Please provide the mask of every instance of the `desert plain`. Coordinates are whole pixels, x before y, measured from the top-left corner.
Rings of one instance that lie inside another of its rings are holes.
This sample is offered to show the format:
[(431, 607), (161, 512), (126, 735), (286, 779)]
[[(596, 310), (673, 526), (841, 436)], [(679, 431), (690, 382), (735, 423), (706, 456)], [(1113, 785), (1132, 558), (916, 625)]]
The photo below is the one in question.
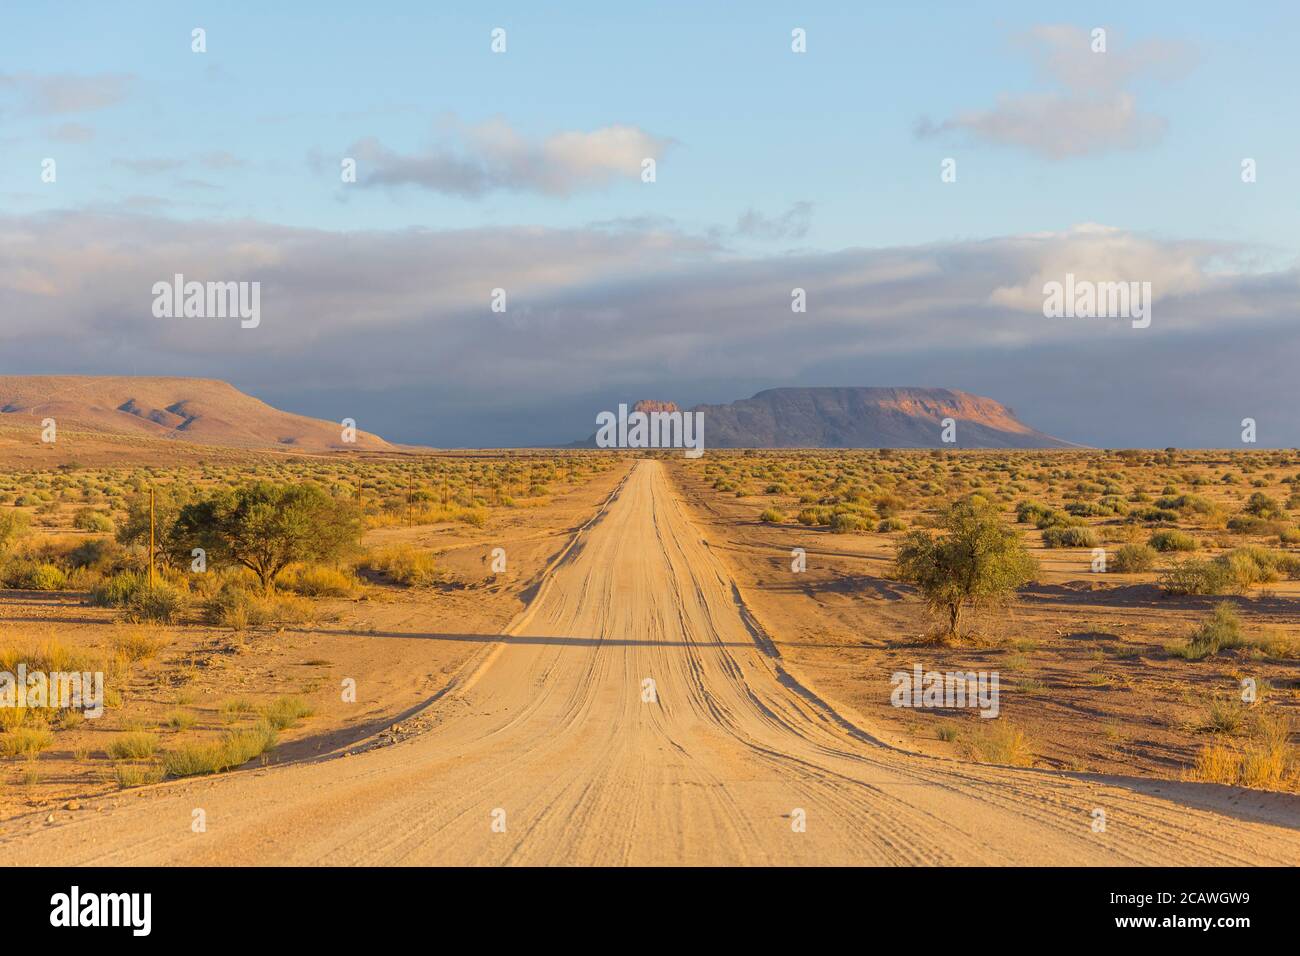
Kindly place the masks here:
[[(787, 863), (1286, 864), (1300, 860), (1300, 783), (1295, 740), (1300, 650), (1300, 458), (1294, 451), (924, 450), (713, 450), (702, 458), (575, 449), (441, 453), (405, 449), (309, 453), (211, 447), (70, 431), (53, 451), (12, 429), (0, 481), (0, 514), (9, 516), (0, 599), (0, 665), (102, 670), (106, 712), (94, 719), (60, 707), (6, 709), (0, 740), (0, 863)], [(161, 602), (131, 597), (149, 565), (143, 502), (200, 496), (253, 483), (315, 486), (359, 515), (359, 545), (324, 562), (289, 563), (266, 589), (245, 568), (217, 563), (201, 571), (155, 554)], [(973, 609), (950, 636), (894, 565), (900, 541), (972, 495), (988, 503), (1034, 557), (1036, 573), (1001, 604)], [(995, 720), (966, 707), (894, 707), (890, 676), (915, 669), (998, 673), (1001, 700)]]

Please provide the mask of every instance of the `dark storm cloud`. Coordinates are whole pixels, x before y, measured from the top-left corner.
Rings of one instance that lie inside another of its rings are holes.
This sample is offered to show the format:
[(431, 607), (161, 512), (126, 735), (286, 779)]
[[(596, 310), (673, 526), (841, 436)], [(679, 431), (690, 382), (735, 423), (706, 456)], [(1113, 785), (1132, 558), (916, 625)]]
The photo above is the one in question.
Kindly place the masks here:
[[(501, 443), (512, 413), (522, 425), (513, 442), (530, 443), (585, 436), (594, 413), (569, 420), (585, 402), (614, 397), (714, 401), (777, 385), (927, 385), (966, 388), (1006, 400), (1036, 426), (1091, 444), (1227, 444), (1222, 425), (1247, 416), (1276, 423), (1261, 441), (1300, 445), (1300, 425), (1288, 411), (1300, 335), (1294, 322), (1300, 284), (1295, 268), (1259, 274), (1231, 268), (1252, 251), (1216, 242), (1156, 240), (1090, 224), (1054, 233), (907, 247), (742, 259), (717, 243), (658, 224), (635, 228), (320, 231), (248, 221), (183, 222), (153, 216), (82, 212), (0, 218), (0, 371), (200, 375), (228, 379), (309, 413), (323, 392), (347, 406), (369, 401), (387, 417), (367, 427), (410, 441), (470, 443), (476, 433)], [(1124, 319), (1046, 319), (1041, 286), (1069, 272), (1092, 279), (1150, 281), (1155, 298), (1151, 328), (1135, 329)], [(224, 319), (159, 319), (152, 316), (152, 285), (178, 273), (197, 281), (260, 281), (262, 321), (255, 330)], [(794, 288), (806, 290), (808, 312), (790, 311)], [(507, 312), (489, 309), (494, 288), (506, 291)], [(403, 394), (404, 405), (374, 397)]]

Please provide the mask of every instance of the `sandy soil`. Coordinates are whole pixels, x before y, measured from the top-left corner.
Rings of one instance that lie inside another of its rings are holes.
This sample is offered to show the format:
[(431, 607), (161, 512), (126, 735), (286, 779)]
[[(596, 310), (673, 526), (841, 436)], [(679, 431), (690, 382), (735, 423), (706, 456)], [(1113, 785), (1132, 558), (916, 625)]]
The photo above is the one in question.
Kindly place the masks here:
[[(77, 650), (104, 651), (116, 635), (145, 630), (169, 642), (156, 657), (133, 664), (120, 685), (121, 703), (97, 718), (58, 732), (55, 745), (36, 760), (0, 759), (0, 819), (35, 810), (47, 811), (118, 790), (105, 749), (124, 729), (158, 727), (164, 749), (256, 718), (226, 713), (225, 705), (238, 699), (261, 705), (281, 695), (301, 695), (315, 711), (301, 726), (284, 731), (267, 764), (283, 763), (402, 736), (409, 728), (391, 732), (443, 690), (462, 665), (522, 610), (548, 564), (618, 485), (624, 466), (534, 507), (498, 511), (484, 529), (457, 523), (376, 529), (366, 535), (367, 547), (403, 543), (434, 551), (448, 583), (432, 588), (370, 587), (360, 600), (316, 600), (317, 621), (300, 625), (264, 627), (243, 633), (197, 624), (145, 628), (119, 623), (115, 610), (88, 605), (85, 592), (0, 591), (0, 644), (39, 648), (48, 639)], [(195, 726), (177, 730), (166, 727), (167, 715), (178, 710), (197, 716)], [(507, 552), (507, 570), (495, 575), (488, 565), (493, 548)], [(345, 677), (355, 681), (356, 701), (344, 703), (340, 689)], [(129, 800), (136, 791), (123, 791), (119, 800)]]
[[(913, 588), (890, 577), (896, 535), (868, 533), (838, 534), (794, 524), (765, 524), (758, 519), (766, 499), (717, 493), (698, 474), (674, 461), (667, 464), (713, 551), (739, 583), (758, 616), (770, 627), (781, 654), (827, 694), (863, 713), (880, 733), (904, 747), (943, 756), (968, 756), (965, 742), (940, 740), (941, 729), (979, 729), (980, 718), (968, 709), (899, 709), (890, 705), (890, 674), (920, 664), (927, 670), (999, 671), (1003, 714), (1025, 731), (1039, 767), (1181, 779), (1211, 735), (1206, 733), (1206, 711), (1212, 702), (1235, 699), (1245, 676), (1270, 689), (1268, 703), (1300, 724), (1300, 686), (1293, 660), (1267, 660), (1236, 653), (1192, 662), (1168, 654), (1167, 647), (1181, 644), (1222, 598), (1169, 596), (1154, 584), (1155, 575), (1091, 575), (1089, 549), (1032, 550), (1041, 563), (1039, 581), (1025, 588), (1007, 608), (968, 618), (977, 638), (967, 645), (933, 646), (924, 639), (935, 625)], [(1262, 592), (1234, 598), (1249, 629), (1300, 634), (1300, 581), (1281, 581)], [(793, 573), (791, 551), (805, 550), (805, 571)]]
[[(1005, 863), (1036, 864), (1293, 864), (1300, 859), (1300, 798), (1207, 785), (980, 765), (907, 753), (878, 738), (862, 716), (815, 693), (763, 629), (658, 461), (643, 461), (553, 564), (525, 611), (494, 642), (481, 644), (424, 715), (429, 730), (363, 753), (142, 788), (137, 796), (87, 800), (78, 810), (32, 814), (10, 821), (0, 833), (0, 862), (60, 861), (70, 863), (742, 864)], [(193, 809), (206, 811), (207, 832), (192, 832)], [(1104, 833), (1093, 827), (1098, 808), (1107, 815)]]

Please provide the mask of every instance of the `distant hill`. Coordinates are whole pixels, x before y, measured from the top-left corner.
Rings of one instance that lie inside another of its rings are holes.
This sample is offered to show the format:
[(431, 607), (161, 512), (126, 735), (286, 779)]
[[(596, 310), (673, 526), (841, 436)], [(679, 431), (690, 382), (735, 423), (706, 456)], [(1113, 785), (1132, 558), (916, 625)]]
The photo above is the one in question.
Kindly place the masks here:
[(193, 443), (247, 449), (269, 448), (315, 452), (335, 450), (381, 451), (394, 447), (376, 435), (358, 431), (355, 443), (343, 443), (340, 424), (281, 411), (219, 380), (175, 377), (93, 376), (0, 376), (0, 426), (28, 422), (36, 430), (44, 418), (53, 418), (59, 427), (125, 435), (175, 439)]
[[(704, 413), (704, 444), (706, 448), (938, 448), (1051, 448), (1079, 446), (1035, 430), (1019, 420), (1011, 409), (993, 399), (950, 389), (901, 387), (770, 388), (749, 398), (722, 405), (697, 405), (688, 411)], [(944, 418), (954, 418), (956, 443), (946, 445), (941, 439)], [(578, 445), (593, 447), (594, 435)], [(639, 404), (672, 406), (670, 402)]]

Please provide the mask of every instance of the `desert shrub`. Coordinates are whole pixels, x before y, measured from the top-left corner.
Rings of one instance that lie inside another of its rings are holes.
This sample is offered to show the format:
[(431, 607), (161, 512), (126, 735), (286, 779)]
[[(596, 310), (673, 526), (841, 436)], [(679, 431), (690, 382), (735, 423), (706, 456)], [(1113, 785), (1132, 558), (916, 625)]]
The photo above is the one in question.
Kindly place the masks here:
[(42, 591), (61, 590), (66, 586), (67, 576), (57, 565), (27, 557), (10, 559), (0, 570), (0, 581), (4, 586), (22, 590), (37, 590)]
[(1180, 514), (1176, 511), (1155, 507), (1148, 507), (1132, 510), (1127, 518), (1131, 521), (1141, 521), (1149, 523), (1172, 523), (1178, 520)]
[(1099, 541), (1096, 532), (1090, 528), (1082, 526), (1064, 527), (1055, 526), (1046, 528), (1042, 533), (1043, 545), (1047, 548), (1078, 547), (1098, 547)]
[(1129, 510), (1128, 506), (1118, 494), (1110, 494), (1100, 499), (1097, 504), (1102, 510), (1102, 515), (1115, 515), (1122, 516), (1128, 514)]
[(830, 508), (815, 507), (802, 509), (798, 514), (796, 520), (801, 524), (807, 526), (817, 526), (829, 524), (831, 515)]
[(147, 584), (133, 591), (123, 605), (128, 620), (141, 622), (173, 623), (188, 606), (189, 596), (183, 588), (159, 578), (152, 587)]
[(1239, 547), (1219, 556), (1215, 560), (1224, 566), (1233, 585), (1241, 591), (1253, 585), (1275, 581), (1294, 564), (1295, 559), (1290, 556), (1264, 548), (1255, 546)]
[(1138, 573), (1150, 571), (1155, 565), (1157, 553), (1151, 546), (1139, 544), (1131, 544), (1120, 547), (1111, 560), (1110, 565), (1111, 570), (1118, 573)]
[(121, 571), (101, 582), (91, 590), (90, 599), (94, 605), (106, 607), (123, 607), (136, 592), (147, 587), (147, 575), (141, 572)]
[(19, 590), (50, 591), (63, 590), (67, 585), (67, 577), (64, 571), (54, 564), (21, 559), (11, 561), (5, 565), (3, 572), (3, 582), (5, 586)]
[(130, 620), (171, 623), (180, 615), (188, 604), (188, 594), (183, 586), (158, 575), (151, 588), (146, 572), (122, 571), (96, 584), (91, 590), (90, 597), (91, 603), (100, 606), (123, 608)]
[(53, 743), (53, 733), (45, 727), (17, 726), (0, 735), (0, 754), (12, 757), (34, 757)]
[(1021, 523), (1036, 523), (1040, 517), (1048, 515), (1053, 511), (1049, 507), (1037, 502), (1027, 500), (1019, 503), (1016, 509), (1017, 521)]
[(281, 730), (294, 726), (299, 720), (311, 716), (314, 712), (303, 698), (295, 696), (287, 696), (279, 698), (259, 711), (266, 723), (276, 730)]
[(110, 742), (106, 750), (111, 759), (146, 759), (153, 756), (158, 750), (158, 737), (154, 734), (141, 731), (123, 733)]
[(421, 550), (405, 545), (396, 545), (374, 550), (360, 563), (362, 568), (384, 575), (396, 583), (410, 587), (432, 585), (440, 579), (433, 552)]
[(1162, 572), (1158, 580), (1159, 586), (1170, 594), (1181, 595), (1217, 595), (1226, 593), (1231, 587), (1230, 576), (1222, 563), (1215, 561), (1187, 560), (1176, 564)]
[(873, 504), (875, 513), (882, 518), (895, 517), (906, 508), (907, 501), (898, 495), (890, 494), (882, 494), (875, 498)]
[(74, 568), (93, 568), (99, 570), (107, 570), (121, 559), (121, 550), (111, 538), (96, 538), (80, 542), (67, 556), (68, 564)]
[(834, 533), (849, 533), (866, 531), (870, 529), (870, 519), (859, 513), (840, 511), (832, 514), (830, 521), (830, 531)]
[(1030, 739), (1022, 729), (1004, 719), (985, 722), (968, 737), (968, 745), (971, 755), (985, 762), (1023, 767), (1033, 766), (1034, 755)]
[(116, 764), (113, 769), (114, 779), (118, 786), (124, 789), (142, 786), (161, 782), (165, 772), (164, 767), (156, 761), (142, 764), (122, 763)]
[(1040, 530), (1057, 527), (1073, 527), (1082, 526), (1082, 520), (1062, 511), (1050, 510), (1036, 516), (1035, 526)]
[(73, 520), (73, 526), (78, 529), (93, 532), (114, 533), (114, 524), (108, 515), (90, 508), (81, 508), (75, 514)]
[(1192, 536), (1184, 532), (1170, 529), (1166, 529), (1152, 533), (1147, 544), (1157, 552), (1192, 551), (1197, 549), (1198, 543)]
[(309, 566), (291, 569), (283, 577), (281, 583), (286, 589), (307, 597), (348, 597), (354, 594), (359, 586), (354, 576), (341, 570), (325, 567)]
[(1248, 739), (1239, 746), (1218, 742), (1204, 746), (1186, 775), (1189, 779), (1224, 784), (1277, 790), (1294, 788), (1299, 780), (1293, 748), (1290, 744), (1291, 727), (1289, 718), (1284, 714), (1260, 713), (1253, 720)]
[(1262, 518), (1247, 514), (1243, 514), (1234, 516), (1227, 521), (1227, 530), (1235, 534), (1268, 536), (1280, 534), (1285, 526), (1276, 521)]
[(1198, 495), (1184, 494), (1180, 495), (1167, 495), (1158, 499), (1154, 503), (1157, 508), (1206, 515), (1216, 512), (1218, 508), (1210, 500)]
[(1234, 605), (1230, 602), (1224, 601), (1215, 606), (1209, 619), (1202, 623), (1189, 640), (1183, 656), (1193, 660), (1215, 655), (1221, 650), (1237, 647), (1244, 643), (1245, 639), (1240, 618)]
[(238, 729), (226, 732), (218, 742), (190, 743), (163, 754), (163, 764), (168, 774), (180, 777), (222, 772), (239, 766), (271, 749), (275, 744), (277, 737), (276, 729), (266, 723), (260, 723), (254, 727)]
[(890, 533), (905, 530), (907, 527), (907, 522), (899, 518), (886, 518), (879, 521), (876, 528), (877, 533)]
[(1276, 500), (1261, 492), (1256, 492), (1251, 495), (1243, 509), (1247, 513), (1256, 517), (1271, 520), (1285, 518), (1285, 513), (1282, 507)]
[(30, 520), (24, 512), (4, 508), (0, 513), (0, 557), (6, 555), (28, 532), (30, 525)]
[(150, 659), (169, 643), (168, 638), (164, 635), (140, 629), (135, 629), (115, 635), (111, 640), (111, 645), (115, 652), (130, 662)]
[(280, 594), (267, 594), (249, 588), (234, 580), (228, 580), (204, 605), (204, 619), (210, 623), (238, 630), (270, 624), (301, 623), (313, 619), (314, 610), (310, 602), (304, 599)]
[(785, 519), (784, 513), (779, 509), (775, 507), (769, 507), (764, 509), (760, 516), (760, 521), (767, 523), (782, 523)]
[(176, 709), (167, 713), (164, 718), (164, 722), (170, 727), (176, 730), (185, 730), (194, 726), (197, 722), (197, 715), (189, 711), (180, 709)]

